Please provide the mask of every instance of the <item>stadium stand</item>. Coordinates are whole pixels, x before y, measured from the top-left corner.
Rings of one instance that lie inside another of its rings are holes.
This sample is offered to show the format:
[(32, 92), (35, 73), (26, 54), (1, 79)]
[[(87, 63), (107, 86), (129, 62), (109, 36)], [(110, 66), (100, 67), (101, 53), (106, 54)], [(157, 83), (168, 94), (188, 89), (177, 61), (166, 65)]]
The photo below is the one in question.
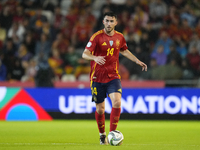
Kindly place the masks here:
[(137, 65), (124, 58), (120, 55), (120, 73), (122, 77), (122, 81), (132, 80), (147, 81), (155, 81), (159, 80), (165, 82), (167, 86), (186, 86), (199, 87), (200, 77), (200, 8), (200, 1), (182, 0), (99, 0), (7, 0), (0, 0), (0, 7), (0, 78), (1, 84), (8, 82), (25, 83), (36, 83), (38, 77), (42, 76), (40, 68), (47, 69), (52, 73), (47, 82), (58, 82), (58, 84), (69, 81), (78, 82), (89, 81), (88, 77), (89, 71), (89, 62), (84, 61), (80, 56), (90, 36), (95, 32), (102, 29), (102, 14), (107, 11), (114, 11), (118, 16), (118, 23), (116, 30), (123, 33), (127, 41), (127, 44), (131, 52), (147, 64), (149, 68), (148, 72), (144, 74)]

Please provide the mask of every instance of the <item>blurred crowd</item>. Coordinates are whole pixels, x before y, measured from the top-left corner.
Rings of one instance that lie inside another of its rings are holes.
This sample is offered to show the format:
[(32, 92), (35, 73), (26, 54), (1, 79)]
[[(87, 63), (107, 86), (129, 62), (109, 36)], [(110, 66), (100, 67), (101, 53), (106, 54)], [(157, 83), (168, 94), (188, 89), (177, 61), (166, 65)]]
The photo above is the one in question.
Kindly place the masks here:
[(151, 80), (198, 79), (200, 75), (200, 1), (196, 0), (2, 0), (0, 3), (0, 81), (33, 81), (39, 86), (53, 86), (52, 82), (56, 80), (63, 81), (73, 81), (82, 80), (89, 81), (89, 77), (90, 67), (89, 62), (81, 58), (82, 53), (91, 35), (95, 32), (103, 28), (102, 22), (104, 13), (108, 11), (114, 11), (118, 16), (118, 23), (116, 30), (123, 33), (130, 51), (137, 57), (148, 65), (148, 71), (143, 73), (140, 67), (126, 58), (120, 56), (120, 61), (119, 72), (123, 80), (133, 80), (138, 79)]

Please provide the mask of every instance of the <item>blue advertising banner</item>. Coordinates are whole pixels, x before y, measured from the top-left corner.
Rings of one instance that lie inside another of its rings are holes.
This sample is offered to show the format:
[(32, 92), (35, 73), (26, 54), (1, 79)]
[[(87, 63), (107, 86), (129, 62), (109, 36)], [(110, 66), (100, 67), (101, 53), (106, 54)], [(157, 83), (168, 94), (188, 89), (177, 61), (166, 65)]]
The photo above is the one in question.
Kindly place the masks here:
[[(122, 96), (122, 106), (121, 113), (138, 114), (191, 114), (196, 115), (200, 114), (200, 89), (173, 89), (123, 89)], [(72, 113), (79, 114), (89, 114), (95, 112), (95, 103), (91, 102), (91, 93), (90, 89), (67, 89), (39, 88), (37, 89), (24, 89), (48, 112), (60, 112), (64, 114), (68, 114)], [(105, 112), (110, 114), (112, 106), (110, 99), (106, 97), (105, 101), (106, 105)]]

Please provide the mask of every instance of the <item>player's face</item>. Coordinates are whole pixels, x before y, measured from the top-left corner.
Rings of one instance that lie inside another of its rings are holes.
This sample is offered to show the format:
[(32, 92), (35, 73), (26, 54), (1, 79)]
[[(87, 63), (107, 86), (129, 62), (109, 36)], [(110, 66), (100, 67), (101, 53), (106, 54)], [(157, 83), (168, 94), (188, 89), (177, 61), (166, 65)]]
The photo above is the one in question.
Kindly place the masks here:
[(117, 21), (115, 17), (107, 16), (105, 16), (103, 22), (106, 32), (109, 33), (112, 31), (114, 31), (115, 26), (117, 25)]

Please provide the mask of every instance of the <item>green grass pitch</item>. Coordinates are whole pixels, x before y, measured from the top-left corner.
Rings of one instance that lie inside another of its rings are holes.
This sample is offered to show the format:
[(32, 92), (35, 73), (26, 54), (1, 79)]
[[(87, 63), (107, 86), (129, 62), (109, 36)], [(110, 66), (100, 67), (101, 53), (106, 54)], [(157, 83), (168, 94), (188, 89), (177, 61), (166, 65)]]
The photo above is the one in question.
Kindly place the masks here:
[[(115, 149), (120, 150), (200, 150), (200, 122), (196, 121), (144, 121), (124, 120), (120, 120), (119, 124), (117, 129), (123, 133), (124, 137), (124, 141), (121, 146), (99, 145), (99, 135), (96, 124), (95, 120), (61, 120), (53, 121), (20, 122), (0, 121), (0, 150), (111, 150)], [(107, 135), (109, 130), (109, 122), (107, 119), (106, 124), (106, 129)]]

